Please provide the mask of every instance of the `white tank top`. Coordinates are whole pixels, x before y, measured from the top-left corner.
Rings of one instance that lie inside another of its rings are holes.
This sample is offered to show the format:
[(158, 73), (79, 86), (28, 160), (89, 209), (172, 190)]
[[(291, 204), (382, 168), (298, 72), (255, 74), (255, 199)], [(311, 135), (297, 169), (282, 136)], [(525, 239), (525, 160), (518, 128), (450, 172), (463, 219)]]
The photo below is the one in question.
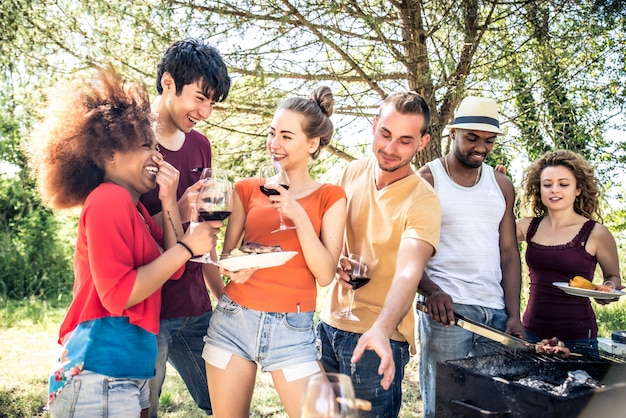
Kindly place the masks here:
[(481, 177), (477, 184), (471, 187), (464, 187), (457, 184), (450, 179), (439, 159), (428, 163), (433, 177), (434, 187), (441, 204), (442, 218), (440, 242), (436, 254), (429, 262), (426, 269), (429, 278), (450, 295), (455, 303), (481, 306), (498, 309), (504, 309), (504, 294), (501, 285), (502, 276), (499, 243), (499, 226), (506, 209), (505, 197), (496, 181), (493, 168), (485, 164), (482, 165)]

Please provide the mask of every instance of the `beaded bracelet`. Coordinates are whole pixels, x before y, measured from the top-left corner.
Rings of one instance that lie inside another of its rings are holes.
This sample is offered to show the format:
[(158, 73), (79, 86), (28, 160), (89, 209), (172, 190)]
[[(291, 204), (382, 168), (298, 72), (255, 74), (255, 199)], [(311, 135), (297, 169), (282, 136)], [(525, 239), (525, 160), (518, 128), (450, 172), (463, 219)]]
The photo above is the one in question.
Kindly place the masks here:
[(183, 242), (181, 241), (177, 241), (177, 244), (179, 244), (185, 248), (189, 253), (191, 257), (192, 258), (196, 257), (195, 256), (193, 252), (190, 247)]

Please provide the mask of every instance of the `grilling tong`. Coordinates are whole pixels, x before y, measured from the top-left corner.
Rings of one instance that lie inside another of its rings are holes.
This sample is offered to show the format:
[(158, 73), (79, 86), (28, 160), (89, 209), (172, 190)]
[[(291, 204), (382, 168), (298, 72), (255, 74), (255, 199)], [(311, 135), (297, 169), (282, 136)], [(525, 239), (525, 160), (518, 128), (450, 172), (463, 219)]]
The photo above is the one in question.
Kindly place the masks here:
[[(535, 351), (536, 344), (530, 342), (485, 325), (464, 316), (455, 312), (454, 315), (456, 325), (464, 329), (477, 334), (494, 341), (498, 342), (507, 347), (516, 350), (530, 350)], [(423, 303), (417, 302), (415, 307), (422, 312), (427, 313), (428, 309)], [(580, 354), (570, 353), (571, 356), (580, 356)]]

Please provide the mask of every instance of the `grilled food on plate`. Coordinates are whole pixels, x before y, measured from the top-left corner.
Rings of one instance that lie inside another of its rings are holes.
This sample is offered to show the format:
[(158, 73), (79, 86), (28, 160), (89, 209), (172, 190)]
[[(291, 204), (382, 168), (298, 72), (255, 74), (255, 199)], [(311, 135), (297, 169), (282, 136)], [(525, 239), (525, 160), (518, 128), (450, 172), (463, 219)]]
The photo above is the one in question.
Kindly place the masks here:
[(613, 282), (608, 281), (601, 285), (596, 285), (581, 276), (576, 276), (569, 281), (569, 286), (571, 287), (608, 292), (613, 292), (614, 288)]
[(232, 257), (255, 254), (264, 254), (278, 252), (282, 252), (282, 249), (280, 245), (274, 246), (265, 245), (254, 241), (251, 241), (243, 245), (241, 249), (235, 249), (231, 251), (229, 255)]
[(581, 276), (574, 276), (569, 282), (569, 286), (579, 288), (591, 290), (597, 290), (595, 284)]

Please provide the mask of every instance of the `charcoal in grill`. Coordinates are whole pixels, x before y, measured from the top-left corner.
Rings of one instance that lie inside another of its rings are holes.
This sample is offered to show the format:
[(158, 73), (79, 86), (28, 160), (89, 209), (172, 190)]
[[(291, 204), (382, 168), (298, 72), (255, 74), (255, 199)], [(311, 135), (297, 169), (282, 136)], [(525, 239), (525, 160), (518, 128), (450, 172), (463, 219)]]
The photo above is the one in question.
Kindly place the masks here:
[[(576, 347), (583, 356), (567, 359), (562, 359), (536, 354), (531, 351), (503, 352), (482, 356), (446, 361), (437, 365), (436, 384), (435, 416), (447, 418), (493, 416), (519, 418), (532, 418), (542, 416), (554, 418), (586, 417), (605, 417), (622, 416), (626, 406), (626, 364), (623, 358), (613, 358), (597, 351)], [(519, 383), (523, 379), (535, 378), (554, 387), (563, 385), (571, 372), (582, 371), (592, 379), (593, 385), (572, 385), (565, 396), (554, 394), (542, 387), (532, 388)]]

